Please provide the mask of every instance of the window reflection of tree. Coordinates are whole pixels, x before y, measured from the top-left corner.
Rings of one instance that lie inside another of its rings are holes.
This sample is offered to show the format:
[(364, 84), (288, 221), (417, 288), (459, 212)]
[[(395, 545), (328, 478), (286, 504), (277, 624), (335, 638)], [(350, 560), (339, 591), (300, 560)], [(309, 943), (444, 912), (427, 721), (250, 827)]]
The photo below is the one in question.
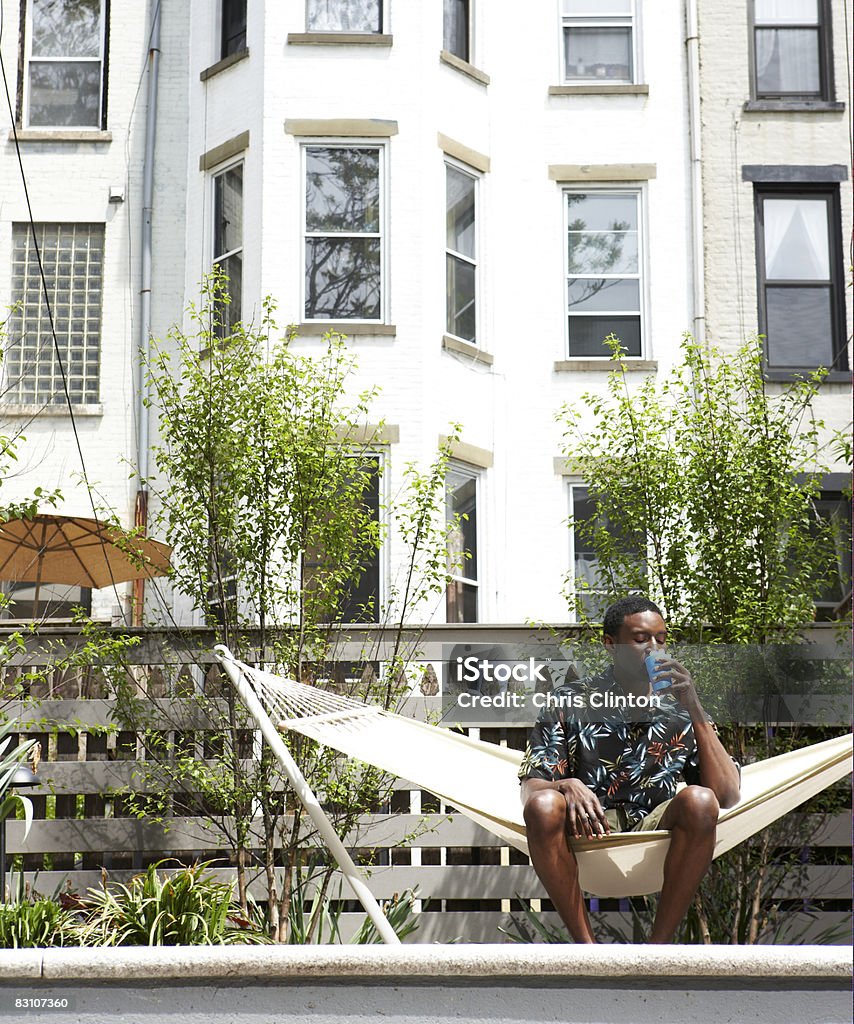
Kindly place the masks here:
[(581, 295), (570, 302), (570, 306), (581, 305), (597, 294), (623, 282), (624, 278), (592, 278), (587, 275), (618, 272), (623, 255), (626, 233), (633, 229), (628, 221), (613, 220), (606, 231), (595, 233), (588, 232), (586, 222), (579, 218), (570, 222), (568, 229), (572, 241), (569, 258), (569, 273), (582, 288)]
[(380, 315), (381, 259), (379, 189), (379, 149), (311, 146), (307, 156), (306, 193), (306, 302), (306, 318), (324, 317), (378, 319)]

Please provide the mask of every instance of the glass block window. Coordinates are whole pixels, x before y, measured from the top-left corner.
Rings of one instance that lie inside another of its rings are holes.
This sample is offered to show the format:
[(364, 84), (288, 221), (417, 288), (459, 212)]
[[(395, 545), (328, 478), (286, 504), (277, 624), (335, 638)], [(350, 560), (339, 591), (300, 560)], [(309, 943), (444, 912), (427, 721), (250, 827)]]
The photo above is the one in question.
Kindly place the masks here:
[(642, 302), (640, 214), (640, 193), (636, 191), (566, 192), (567, 238), (567, 303), (569, 356), (611, 356), (603, 341), (610, 333), (618, 336), (629, 356), (640, 356), (642, 351)]
[[(14, 224), (13, 229), (12, 264), (12, 292), (14, 308), (9, 324), (9, 338), (5, 364), (7, 380), (6, 401), (28, 404), (62, 404), (66, 402), (62, 378), (63, 366), (71, 400), (75, 404), (93, 404), (99, 401), (104, 231), (104, 224), (39, 224), (35, 226), (36, 245), (29, 224)], [(46, 288), (42, 286), (38, 257), (40, 251)], [(52, 314), (59, 356), (54, 345), (51, 329)]]
[(304, 308), (306, 320), (357, 320), (378, 321), (382, 320), (384, 205), (383, 165), (383, 146), (324, 145), (305, 147), (305, 285)]
[(380, 33), (382, 29), (382, 0), (307, 0), (306, 31), (326, 31)]
[(216, 333), (223, 337), (229, 334), (242, 315), (243, 203), (243, 164), (239, 163), (214, 176), (213, 182), (214, 186), (214, 265), (221, 269), (226, 279), (229, 301), (219, 304), (216, 313)]
[(446, 329), (448, 334), (468, 342), (476, 343), (477, 327), (476, 197), (477, 178), (452, 165), (446, 164)]
[(564, 61), (564, 77), (567, 82), (633, 83), (635, 76), (634, 40), (635, 0), (561, 0)]
[(105, 16), (106, 0), (28, 0), (27, 18), (24, 123), (30, 127), (73, 127), (99, 129), (103, 127), (104, 81)]
[(446, 616), (448, 622), (478, 622), (478, 519), (477, 514), (478, 474), (461, 466), (451, 466), (446, 474), (446, 522), (453, 525), (447, 540), (449, 574), (453, 577), (446, 590)]

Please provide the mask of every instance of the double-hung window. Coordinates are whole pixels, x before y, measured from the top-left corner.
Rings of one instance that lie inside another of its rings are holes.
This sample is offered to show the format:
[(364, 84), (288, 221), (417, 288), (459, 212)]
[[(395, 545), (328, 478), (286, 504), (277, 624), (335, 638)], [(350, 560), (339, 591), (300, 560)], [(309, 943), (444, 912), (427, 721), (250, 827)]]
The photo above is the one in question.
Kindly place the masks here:
[(247, 0), (221, 0), (221, 35), (220, 58), (224, 58), (246, 49), (247, 5)]
[(752, 0), (754, 95), (760, 99), (830, 100), (831, 83), (830, 50), (830, 5), (824, 0)]
[(381, 33), (383, 21), (383, 0), (307, 0), (306, 21), (307, 31), (359, 32), (364, 33)]
[(471, 62), (471, 5), (470, 0), (444, 0), (443, 21), (443, 46), (444, 50), (467, 62)]
[(213, 205), (214, 214), (213, 237), (213, 264), (223, 273), (223, 285), (227, 294), (216, 305), (215, 333), (221, 337), (227, 336), (242, 317), (243, 204), (243, 164), (239, 163), (216, 174), (213, 179), (214, 198)]
[(612, 334), (618, 336), (628, 356), (640, 356), (642, 352), (643, 293), (641, 227), (641, 194), (639, 190), (565, 192), (567, 244), (567, 296), (568, 352), (571, 357), (611, 356), (603, 339)]
[(382, 322), (384, 313), (384, 241), (385, 227), (384, 146), (375, 144), (324, 144), (304, 146), (305, 186), (304, 236), (305, 251), (304, 312), (306, 320), (346, 320)]
[(477, 512), (479, 477), (477, 473), (458, 465), (452, 465), (446, 473), (446, 521), (450, 528), (447, 542), (449, 574), (452, 578), (446, 589), (446, 615), (448, 623), (477, 622), (479, 609), (478, 519)]
[[(35, 224), (35, 240), (29, 224), (14, 224), (12, 231), (12, 300), (15, 308), (9, 320), (9, 334), (5, 365), (7, 380), (4, 400), (15, 403), (46, 405), (66, 403), (64, 377), (72, 404), (96, 404), (99, 400), (99, 380), (104, 240), (104, 224)], [(41, 284), (40, 255), (46, 288)]]
[(842, 267), (839, 196), (837, 186), (756, 185), (757, 251), (760, 333), (765, 335), (767, 368), (791, 369), (824, 367), (843, 370), (847, 368), (844, 323), (844, 281)]
[(562, 14), (564, 78), (566, 82), (614, 84), (629, 84), (634, 82), (636, 63), (635, 0), (562, 0), (561, 7)]
[(446, 163), (446, 330), (449, 335), (471, 343), (477, 342), (477, 274), (476, 197), (478, 178), (453, 164)]
[(103, 128), (106, 90), (105, 75), (105, 49), (107, 0), (28, 0), (25, 45), (25, 55), (23, 121), (26, 127), (53, 128), (75, 127), (97, 129)]
[[(574, 612), (582, 619), (600, 621), (606, 608), (619, 593), (631, 591), (633, 586), (645, 590), (646, 561), (643, 551), (643, 539), (639, 537), (629, 539), (605, 516), (600, 513), (598, 505), (586, 484), (573, 483), (569, 485), (570, 512), (572, 527), (570, 536), (574, 600)], [(606, 571), (600, 560), (594, 536), (602, 528), (610, 536), (615, 559), (612, 574)]]

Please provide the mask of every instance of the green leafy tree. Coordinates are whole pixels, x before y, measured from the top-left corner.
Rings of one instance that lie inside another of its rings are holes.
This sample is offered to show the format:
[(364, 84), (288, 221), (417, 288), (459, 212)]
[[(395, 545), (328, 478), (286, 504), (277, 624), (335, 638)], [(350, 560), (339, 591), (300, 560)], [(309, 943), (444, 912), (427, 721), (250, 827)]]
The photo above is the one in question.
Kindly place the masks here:
[[(173, 331), (165, 344), (156, 345), (149, 369), (153, 405), (159, 416), (159, 440), (152, 450), (157, 473), (148, 483), (152, 493), (152, 530), (173, 545), (172, 587), (240, 658), (272, 666), (298, 680), (333, 687), (389, 708), (400, 697), (419, 632), (408, 626), (443, 590), (448, 576), (442, 496), (447, 448), (427, 470), (407, 466), (404, 487), (387, 508), (401, 568), (382, 609), (368, 597), (368, 618), (385, 624), (394, 640), (391, 657), (378, 674), (373, 651), (352, 665), (331, 664), (335, 647), (347, 635), (339, 620), (363, 569), (384, 540), (384, 529), (366, 502), (366, 491), (378, 467), (368, 444), (353, 442), (364, 430), (373, 391), (346, 398), (354, 364), (341, 337), (332, 332), (315, 355), (296, 354), (291, 331), (279, 338), (272, 303), (266, 302), (257, 326), (235, 325), (225, 339), (218, 314), (228, 302), (219, 279), (207, 283), (201, 306), (190, 311), (193, 332)], [(251, 726), (230, 688), (208, 678), (204, 687), (187, 685), (154, 709), (132, 672), (117, 673), (120, 721), (145, 737), (147, 761), (141, 767), (147, 794), (135, 802), (138, 813), (162, 818), (203, 813), (234, 853), (240, 904), (247, 907), (249, 880), (259, 872), (265, 881), (270, 935), (280, 941), (288, 940), (291, 904), (309, 861), (324, 868), (311, 874), (321, 900), (326, 898), (334, 868), (318, 853), (313, 828), (266, 748), (254, 758)], [(333, 752), (293, 733), (284, 737), (312, 788), (324, 795), (341, 835), (352, 832), (362, 812), (381, 807), (389, 784), (382, 774), (366, 765), (341, 760)], [(203, 741), (186, 727), (189, 706), (205, 728)]]
[[(681, 362), (667, 375), (630, 388), (618, 339), (608, 339), (617, 364), (603, 393), (584, 395), (583, 410), (565, 407), (558, 416), (565, 428), (564, 453), (573, 471), (586, 481), (595, 515), (572, 525), (596, 556), (590, 579), (566, 581), (582, 620), (584, 588), (595, 593), (603, 606), (631, 591), (647, 594), (663, 607), (674, 639), (692, 645), (718, 695), (727, 698), (726, 686), (741, 675), (756, 678), (782, 656), (778, 644), (802, 644), (802, 627), (814, 619), (814, 596), (829, 588), (849, 588), (851, 580), (837, 555), (840, 523), (822, 517), (815, 507), (827, 462), (851, 452), (842, 434), (829, 432), (813, 411), (823, 371), (787, 385), (772, 397), (764, 386), (761, 343), (754, 340), (728, 356), (684, 338)], [(792, 816), (715, 862), (682, 934), (705, 941), (752, 942), (787, 934), (774, 894), (785, 880), (804, 879), (806, 868), (799, 856), (822, 819)], [(726, 746), (741, 763), (773, 755), (820, 736), (801, 729), (773, 729), (736, 719), (720, 729)], [(728, 645), (737, 670), (716, 671), (723, 649), (706, 645)], [(826, 812), (839, 805), (838, 797), (830, 797), (812, 807)], [(789, 663), (777, 670), (792, 676)]]

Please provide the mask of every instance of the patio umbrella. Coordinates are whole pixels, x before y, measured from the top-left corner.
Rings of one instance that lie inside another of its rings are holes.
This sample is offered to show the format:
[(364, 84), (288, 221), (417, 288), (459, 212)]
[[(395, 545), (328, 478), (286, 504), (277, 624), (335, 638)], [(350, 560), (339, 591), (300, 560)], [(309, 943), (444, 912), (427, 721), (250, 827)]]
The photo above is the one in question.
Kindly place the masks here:
[(29, 518), (10, 519), (0, 525), (0, 580), (35, 583), (33, 618), (37, 614), (39, 590), (42, 583), (62, 584), (96, 589), (127, 581), (166, 575), (170, 567), (168, 546), (145, 537), (134, 537), (117, 527), (93, 519), (45, 513)]

